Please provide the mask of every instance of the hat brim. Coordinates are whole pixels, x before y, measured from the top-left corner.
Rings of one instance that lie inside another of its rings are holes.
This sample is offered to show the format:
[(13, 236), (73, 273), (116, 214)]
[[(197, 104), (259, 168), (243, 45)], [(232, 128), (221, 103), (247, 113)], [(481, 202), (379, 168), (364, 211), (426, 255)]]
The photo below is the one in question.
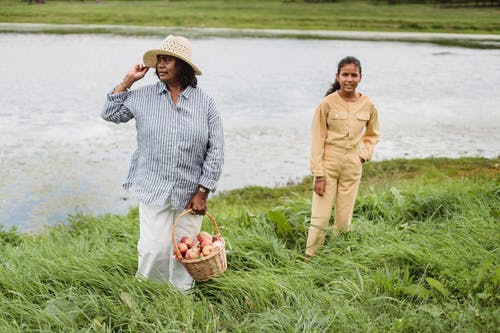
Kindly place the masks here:
[(189, 60), (175, 53), (165, 50), (158, 49), (154, 49), (145, 52), (143, 58), (143, 62), (145, 66), (152, 68), (156, 68), (157, 60), (157, 56), (160, 55), (169, 55), (182, 60), (184, 61), (192, 67), (195, 75), (202, 75), (202, 73), (200, 69), (194, 64)]

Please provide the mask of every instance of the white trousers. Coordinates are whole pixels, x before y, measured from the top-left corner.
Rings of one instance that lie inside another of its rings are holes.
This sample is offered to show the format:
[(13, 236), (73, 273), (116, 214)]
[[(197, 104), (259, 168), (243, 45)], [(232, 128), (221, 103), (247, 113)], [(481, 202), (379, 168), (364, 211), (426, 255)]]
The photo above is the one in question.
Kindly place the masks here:
[[(169, 202), (162, 206), (152, 206), (139, 203), (140, 235), (137, 247), (138, 251), (138, 267), (137, 276), (152, 280), (167, 280), (171, 283), (178, 289), (182, 291), (186, 291), (192, 288), (193, 280), (182, 264), (180, 264), (173, 254), (174, 250), (172, 239), (172, 228), (175, 220), (182, 211), (174, 210)], [(188, 236), (194, 239), (201, 229), (202, 217), (201, 215), (186, 214), (177, 224), (175, 233), (177, 242), (184, 236)]]

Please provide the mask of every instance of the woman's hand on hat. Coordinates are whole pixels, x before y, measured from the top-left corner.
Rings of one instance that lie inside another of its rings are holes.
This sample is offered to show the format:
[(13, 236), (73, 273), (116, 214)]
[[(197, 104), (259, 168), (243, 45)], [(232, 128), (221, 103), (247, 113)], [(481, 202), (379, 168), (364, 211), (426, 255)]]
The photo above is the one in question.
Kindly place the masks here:
[(125, 76), (123, 80), (116, 86), (112, 93), (114, 94), (116, 93), (120, 93), (126, 91), (128, 91), (134, 83), (135, 82), (143, 78), (149, 69), (150, 68), (142, 64), (135, 64), (129, 71)]
[(142, 64), (136, 64), (128, 72), (123, 80), (124, 84), (125, 82), (129, 88), (130, 88), (133, 83), (143, 78), (149, 69), (150, 68)]
[(150, 68), (142, 64), (136, 64), (132, 69), (133, 74), (134, 78), (138, 79), (142, 79), (145, 75), (149, 69)]

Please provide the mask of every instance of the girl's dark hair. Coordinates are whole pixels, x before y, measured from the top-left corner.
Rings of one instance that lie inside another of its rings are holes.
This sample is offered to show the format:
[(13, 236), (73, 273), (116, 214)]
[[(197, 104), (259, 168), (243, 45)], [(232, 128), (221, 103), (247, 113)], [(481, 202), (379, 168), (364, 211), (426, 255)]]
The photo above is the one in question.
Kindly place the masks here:
[[(344, 58), (338, 63), (337, 70), (337, 75), (340, 74), (341, 68), (346, 65), (351, 64), (352, 64), (358, 67), (360, 75), (361, 75), (362, 70), (360, 61), (356, 58), (352, 56), (348, 56)], [(340, 85), (336, 78), (335, 81), (326, 92), (325, 96), (327, 96), (332, 93), (340, 89)]]
[[(181, 69), (179, 76), (179, 80), (184, 89), (188, 86), (195, 88), (197, 87), (197, 77), (195, 76), (194, 69), (186, 62), (178, 58), (175, 58), (176, 62), (176, 66), (179, 66)], [(158, 74), (156, 71), (156, 75), (158, 76)]]

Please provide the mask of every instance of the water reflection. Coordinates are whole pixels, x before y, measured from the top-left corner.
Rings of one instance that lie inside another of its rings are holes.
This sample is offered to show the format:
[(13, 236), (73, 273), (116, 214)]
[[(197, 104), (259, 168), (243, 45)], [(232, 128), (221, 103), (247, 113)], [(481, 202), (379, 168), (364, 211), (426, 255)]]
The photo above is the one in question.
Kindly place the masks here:
[[(359, 57), (363, 65), (363, 77), (360, 90), (372, 97), (380, 112), (382, 140), (375, 153), (375, 159), (438, 156), (480, 156), (493, 157), (499, 155), (500, 98), (496, 87), (500, 86), (500, 50), (477, 50), (421, 44), (381, 42), (271, 39), (241, 39), (207, 38), (193, 40), (194, 58), (205, 73), (199, 79), (201, 87), (214, 96), (224, 119), (227, 151), (224, 171), (219, 188), (225, 190), (252, 184), (272, 186), (300, 179), (308, 173), (309, 130), (312, 113), (332, 79), (337, 60), (349, 54)], [(116, 125), (104, 122), (98, 117), (107, 91), (117, 84), (132, 64), (141, 61), (143, 51), (158, 45), (161, 38), (87, 35), (0, 34), (0, 45), (7, 45), (0, 54), (0, 101), (0, 223), (7, 226), (17, 225), (24, 229), (37, 228), (40, 224), (63, 222), (68, 214), (77, 211), (93, 214), (126, 212), (128, 206), (135, 204), (119, 186), (127, 171), (130, 157), (135, 145), (134, 123)], [(154, 82), (154, 75), (151, 70), (139, 85)]]

